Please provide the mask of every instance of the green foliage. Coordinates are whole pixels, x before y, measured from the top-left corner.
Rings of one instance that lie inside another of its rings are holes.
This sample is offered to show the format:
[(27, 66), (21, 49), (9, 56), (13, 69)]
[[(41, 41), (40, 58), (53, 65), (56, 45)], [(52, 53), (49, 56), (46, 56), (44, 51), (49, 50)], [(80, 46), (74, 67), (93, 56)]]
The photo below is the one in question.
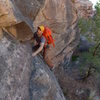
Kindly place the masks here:
[[(80, 72), (82, 72), (86, 68), (86, 69), (88, 68), (91, 67), (91, 68), (95, 68), (97, 71), (96, 73), (97, 73), (97, 75), (99, 75), (100, 76), (99, 70), (100, 71), (100, 56), (97, 55), (96, 56), (93, 56), (92, 52), (94, 51), (94, 48), (91, 48), (89, 52), (84, 52), (80, 54), (79, 58), (81, 59), (81, 64), (80, 64)], [(99, 73), (99, 74), (98, 73)]]
[(63, 92), (64, 96), (67, 97), (67, 92)]
[(90, 64), (90, 63), (95, 67), (100, 67), (100, 57), (96, 56), (94, 56), (90, 53), (84, 52), (86, 53), (82, 53), (81, 56), (84, 60), (85, 63)]
[(76, 61), (79, 56), (75, 55), (76, 56), (72, 56), (72, 61)]
[(91, 30), (93, 26), (92, 27), (93, 24), (93, 23), (92, 19), (87, 19), (89, 20), (85, 19), (81, 18), (81, 20), (80, 18), (78, 24), (82, 34), (87, 33), (85, 32), (91, 31)]
[[(99, 40), (100, 42), (100, 0), (99, 0), (96, 5), (95, 7), (96, 9), (96, 13), (94, 17), (89, 19), (84, 19), (82, 18), (80, 19), (78, 24), (80, 29), (81, 34), (83, 34), (87, 32), (89, 32), (89, 34), (90, 34), (94, 33), (95, 35), (95, 40), (97, 44)], [(90, 35), (86, 36), (90, 39)]]
[[(80, 33), (85, 36), (86, 36), (89, 41), (91, 42), (91, 41), (95, 42), (96, 46), (93, 48), (97, 48), (96, 47), (100, 42), (100, 0), (99, 0), (96, 5), (95, 7), (96, 9), (96, 13), (94, 17), (89, 19), (84, 19), (82, 18), (80, 19), (78, 24), (80, 29)], [(96, 51), (97, 52), (95, 53), (100, 55), (100, 47), (98, 47)]]
[[(88, 51), (90, 52), (86, 52), (80, 53), (78, 59), (79, 57), (81, 64), (80, 62), (80, 66), (79, 70), (80, 68), (80, 73), (83, 73), (84, 71), (88, 71), (88, 68), (94, 68), (94, 71), (96, 68), (96, 70), (95, 74), (96, 78), (100, 77), (100, 0), (96, 3), (98, 4), (95, 6), (96, 10), (96, 12), (95, 16), (91, 17), (93, 18), (85, 19), (81, 18), (78, 23), (79, 29), (80, 29), (80, 33), (84, 36), (88, 38), (87, 39), (91, 42), (93, 41), (95, 44), (95, 46)], [(76, 61), (75, 60), (77, 61), (77, 57), (75, 55), (73, 58), (72, 56), (72, 61)], [(92, 98), (89, 98), (89, 100), (92, 100)]]
[(100, 0), (99, 0), (96, 5), (95, 7), (96, 9), (97, 14), (100, 16)]

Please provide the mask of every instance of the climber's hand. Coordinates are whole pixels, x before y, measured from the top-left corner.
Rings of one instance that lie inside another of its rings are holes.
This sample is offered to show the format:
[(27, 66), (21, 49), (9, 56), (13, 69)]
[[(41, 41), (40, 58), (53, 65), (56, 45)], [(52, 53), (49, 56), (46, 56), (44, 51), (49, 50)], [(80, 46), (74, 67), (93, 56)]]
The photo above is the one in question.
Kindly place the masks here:
[(35, 57), (36, 55), (36, 53), (32, 53), (32, 56)]

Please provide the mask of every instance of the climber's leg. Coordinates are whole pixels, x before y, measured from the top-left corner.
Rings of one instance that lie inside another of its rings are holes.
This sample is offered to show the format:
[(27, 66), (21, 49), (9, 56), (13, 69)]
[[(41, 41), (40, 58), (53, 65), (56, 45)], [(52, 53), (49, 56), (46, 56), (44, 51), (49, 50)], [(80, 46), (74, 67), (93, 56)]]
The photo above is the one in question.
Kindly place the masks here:
[(48, 48), (44, 48), (43, 55), (43, 57), (45, 61), (48, 65), (50, 68), (51, 70), (53, 67), (53, 66), (51, 58), (50, 53), (49, 53), (52, 48), (51, 47), (50, 45)]

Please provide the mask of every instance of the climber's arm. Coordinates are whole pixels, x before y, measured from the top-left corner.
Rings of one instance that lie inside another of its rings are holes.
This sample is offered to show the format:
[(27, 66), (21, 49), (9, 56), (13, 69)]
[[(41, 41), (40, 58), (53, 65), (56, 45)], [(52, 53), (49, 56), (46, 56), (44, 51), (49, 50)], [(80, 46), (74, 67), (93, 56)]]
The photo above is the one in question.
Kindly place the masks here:
[(41, 52), (44, 46), (44, 43), (41, 43), (39, 48), (34, 52), (32, 54), (33, 57), (37, 55), (37, 54)]

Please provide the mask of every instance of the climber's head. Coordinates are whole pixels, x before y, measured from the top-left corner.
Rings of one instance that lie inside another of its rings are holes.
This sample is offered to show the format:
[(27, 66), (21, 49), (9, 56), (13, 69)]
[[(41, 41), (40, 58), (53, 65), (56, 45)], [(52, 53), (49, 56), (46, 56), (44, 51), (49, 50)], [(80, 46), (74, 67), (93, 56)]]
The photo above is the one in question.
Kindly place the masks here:
[(37, 34), (39, 37), (43, 34), (44, 30), (44, 26), (38, 26), (37, 33)]

